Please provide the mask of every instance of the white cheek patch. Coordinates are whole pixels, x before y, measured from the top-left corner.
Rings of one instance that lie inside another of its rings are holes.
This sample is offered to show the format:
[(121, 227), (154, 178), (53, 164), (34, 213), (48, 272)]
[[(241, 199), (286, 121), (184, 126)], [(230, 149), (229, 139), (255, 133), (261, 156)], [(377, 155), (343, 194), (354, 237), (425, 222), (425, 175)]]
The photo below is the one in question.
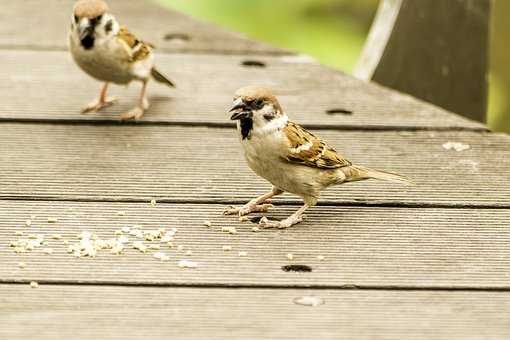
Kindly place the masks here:
[(281, 129), (287, 125), (288, 121), (288, 117), (286, 115), (282, 115), (276, 118), (275, 118), (270, 121), (266, 122), (266, 124), (261, 127), (262, 134), (263, 133), (270, 133)]

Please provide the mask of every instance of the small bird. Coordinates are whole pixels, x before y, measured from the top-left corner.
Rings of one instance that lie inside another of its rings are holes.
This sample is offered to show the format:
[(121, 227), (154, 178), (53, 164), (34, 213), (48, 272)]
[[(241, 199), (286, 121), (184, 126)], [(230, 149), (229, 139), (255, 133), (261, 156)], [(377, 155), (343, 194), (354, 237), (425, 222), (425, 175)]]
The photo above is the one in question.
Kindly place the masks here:
[(154, 65), (153, 45), (138, 39), (124, 27), (121, 27), (113, 15), (109, 13), (109, 8), (103, 0), (78, 0), (74, 7), (69, 37), (69, 43), (70, 51), (75, 61), (81, 69), (94, 78), (104, 82), (98, 99), (83, 109), (82, 113), (96, 112), (113, 104), (116, 100), (112, 98), (107, 98), (108, 83), (126, 85), (135, 80), (143, 82), (138, 105), (128, 112), (121, 115), (121, 120), (134, 119), (140, 119), (149, 106), (149, 102), (146, 96), (147, 83), (151, 77), (158, 81), (171, 87), (175, 87), (174, 83), (156, 69)]
[(291, 122), (283, 111), (276, 97), (266, 88), (251, 86), (239, 89), (236, 93), (231, 111), (231, 120), (237, 121), (237, 129), (246, 160), (249, 166), (256, 174), (270, 182), (273, 186), (271, 191), (250, 201), (242, 207), (227, 207), (223, 214), (241, 216), (256, 212), (266, 212), (272, 205), (270, 199), (285, 192), (293, 193), (303, 198), (305, 205), (289, 217), (281, 221), (270, 221), (264, 217), (259, 222), (262, 228), (288, 228), (302, 221), (305, 210), (310, 207), (316, 205), (322, 191), (330, 186), (350, 182), (373, 179), (412, 184), (410, 179), (396, 174), (354, 165), (322, 140), (299, 125)]

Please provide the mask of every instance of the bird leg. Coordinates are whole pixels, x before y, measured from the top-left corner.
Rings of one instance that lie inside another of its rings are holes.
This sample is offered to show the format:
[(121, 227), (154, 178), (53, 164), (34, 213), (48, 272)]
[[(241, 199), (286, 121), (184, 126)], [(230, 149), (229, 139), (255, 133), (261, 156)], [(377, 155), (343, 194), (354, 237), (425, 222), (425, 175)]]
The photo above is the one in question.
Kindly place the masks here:
[(310, 207), (308, 204), (304, 204), (304, 206), (287, 218), (281, 221), (271, 221), (264, 217), (260, 220), (259, 225), (262, 228), (274, 228), (283, 229), (288, 228), (303, 221), (303, 212)]
[(138, 120), (142, 117), (145, 112), (149, 107), (149, 102), (146, 96), (147, 85), (148, 83), (147, 81), (143, 81), (143, 83), (141, 91), (139, 100), (139, 104), (134, 108), (127, 112), (121, 115), (121, 120), (126, 120), (133, 119)]
[(233, 215), (237, 214), (241, 216), (247, 215), (254, 212), (267, 212), (269, 208), (274, 207), (270, 202), (270, 198), (279, 195), (283, 193), (283, 191), (274, 187), (270, 192), (263, 195), (252, 200), (243, 206), (238, 208), (231, 206), (226, 208), (223, 213), (225, 215)]
[(99, 98), (90, 104), (82, 110), (82, 114), (97, 112), (106, 107), (113, 105), (117, 100), (116, 98), (107, 98), (106, 96), (109, 83), (105, 82), (101, 90)]

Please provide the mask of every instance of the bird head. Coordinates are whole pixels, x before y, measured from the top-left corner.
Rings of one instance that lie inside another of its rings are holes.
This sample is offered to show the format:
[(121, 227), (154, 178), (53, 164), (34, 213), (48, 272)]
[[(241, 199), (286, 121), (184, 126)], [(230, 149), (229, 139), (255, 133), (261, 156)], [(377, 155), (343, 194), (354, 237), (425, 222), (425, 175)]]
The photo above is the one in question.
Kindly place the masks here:
[(97, 41), (114, 35), (119, 31), (119, 26), (114, 17), (109, 13), (107, 4), (101, 0), (79, 0), (74, 7), (71, 26), (71, 30), (74, 35), (74, 37), (81, 45), (84, 49), (88, 50), (92, 49)]
[(279, 127), (278, 125), (285, 123), (287, 118), (282, 109), (277, 99), (268, 88), (253, 86), (247, 86), (236, 91), (230, 113), (232, 113), (230, 120), (251, 121), (253, 129), (263, 129), (269, 126)]

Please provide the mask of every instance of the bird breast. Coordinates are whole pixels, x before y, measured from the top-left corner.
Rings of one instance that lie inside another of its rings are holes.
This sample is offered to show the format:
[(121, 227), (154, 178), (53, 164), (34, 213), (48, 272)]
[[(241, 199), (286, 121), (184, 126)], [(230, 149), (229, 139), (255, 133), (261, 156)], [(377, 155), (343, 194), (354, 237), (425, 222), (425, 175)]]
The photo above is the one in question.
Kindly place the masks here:
[(70, 48), (73, 58), (81, 69), (91, 76), (101, 81), (112, 82), (118, 84), (126, 84), (132, 81), (135, 77), (132, 73), (131, 66), (129, 62), (129, 56), (125, 49), (117, 39), (113, 38), (102, 41), (97, 41), (93, 48), (89, 50), (85, 50), (75, 38), (70, 37)]

